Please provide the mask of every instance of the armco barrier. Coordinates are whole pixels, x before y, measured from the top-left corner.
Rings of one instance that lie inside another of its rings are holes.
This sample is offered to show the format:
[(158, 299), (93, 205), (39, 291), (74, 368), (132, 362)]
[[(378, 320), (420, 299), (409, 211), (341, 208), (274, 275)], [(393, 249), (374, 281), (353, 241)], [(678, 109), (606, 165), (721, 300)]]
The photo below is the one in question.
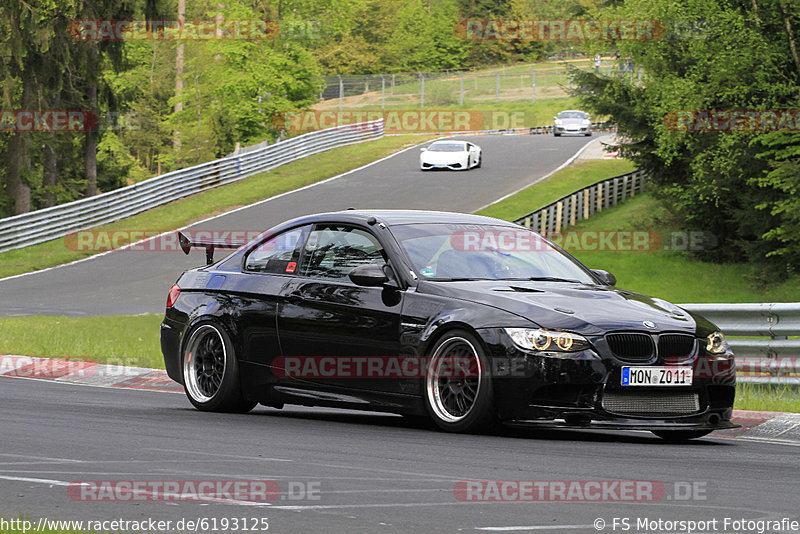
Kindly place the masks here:
[(89, 228), (124, 218), (189, 195), (242, 179), (316, 153), (344, 145), (380, 138), (384, 133), (384, 121), (380, 120), (341, 126), (308, 133), (285, 141), (247, 152), (164, 174), (133, 185), (84, 199), (11, 217), (0, 219), (0, 252), (25, 247), (61, 237), (73, 231)]
[(682, 308), (699, 314), (716, 324), (726, 336), (736, 356), (738, 377), (741, 382), (800, 385), (800, 338), (800, 303), (767, 303), (715, 304), (680, 304)]
[(514, 222), (538, 232), (559, 232), (578, 221), (588, 218), (593, 214), (615, 205), (627, 198), (632, 197), (642, 192), (647, 176), (644, 171), (639, 170), (597, 182), (563, 197), (516, 220)]

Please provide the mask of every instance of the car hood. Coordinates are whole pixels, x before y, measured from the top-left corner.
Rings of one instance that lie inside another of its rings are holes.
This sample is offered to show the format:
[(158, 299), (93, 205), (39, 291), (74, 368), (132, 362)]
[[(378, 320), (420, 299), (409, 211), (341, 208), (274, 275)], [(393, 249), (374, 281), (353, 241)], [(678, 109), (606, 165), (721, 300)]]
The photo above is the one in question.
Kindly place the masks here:
[(421, 154), (421, 160), (431, 163), (441, 163), (460, 162), (467, 156), (467, 152), (436, 152), (426, 151)]
[[(610, 287), (564, 282), (504, 281), (486, 281), (440, 282), (420, 281), (417, 292), (433, 294), (479, 303), (501, 309), (525, 318), (542, 327), (568, 330), (587, 335), (602, 335), (610, 331), (648, 331), (653, 333), (666, 331), (695, 333), (699, 326), (704, 331), (713, 329), (713, 325), (666, 301), (637, 293)], [(655, 327), (646, 327), (645, 321), (654, 323)]]

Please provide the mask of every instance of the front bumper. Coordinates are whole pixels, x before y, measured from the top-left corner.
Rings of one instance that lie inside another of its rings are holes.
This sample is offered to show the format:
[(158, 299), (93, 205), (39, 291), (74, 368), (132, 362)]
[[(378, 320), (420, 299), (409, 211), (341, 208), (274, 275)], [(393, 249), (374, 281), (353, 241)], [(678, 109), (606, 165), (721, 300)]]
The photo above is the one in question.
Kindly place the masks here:
[(590, 127), (572, 128), (567, 128), (558, 126), (554, 126), (554, 132), (561, 134), (583, 134), (590, 133), (591, 131)]
[(439, 163), (436, 164), (427, 162), (421, 162), (421, 168), (424, 170), (433, 170), (437, 169), (448, 170), (463, 170), (467, 168), (467, 166), (459, 162), (449, 164)]
[[(496, 407), (500, 419), (509, 423), (558, 428), (580, 428), (692, 430), (712, 430), (735, 427), (730, 421), (735, 394), (735, 366), (732, 356), (724, 361), (724, 365), (709, 366), (707, 355), (698, 351), (680, 365), (692, 366), (694, 376), (691, 386), (621, 386), (621, 367), (637, 364), (620, 361), (611, 354), (601, 354), (594, 348), (564, 356), (546, 356), (518, 349), (501, 329), (488, 329), (480, 332), (488, 346), (491, 358)], [(664, 361), (656, 361), (651, 365), (662, 366)], [(591, 343), (595, 348), (602, 343)]]

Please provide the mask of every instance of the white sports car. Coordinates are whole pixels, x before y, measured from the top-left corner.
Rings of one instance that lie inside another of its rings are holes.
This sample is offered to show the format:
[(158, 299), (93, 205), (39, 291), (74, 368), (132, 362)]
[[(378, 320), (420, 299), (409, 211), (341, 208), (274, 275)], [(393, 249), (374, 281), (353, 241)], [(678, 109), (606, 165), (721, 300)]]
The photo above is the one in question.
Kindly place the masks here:
[(433, 169), (468, 170), (474, 167), (479, 168), (482, 163), (482, 152), (481, 148), (471, 142), (452, 140), (438, 140), (427, 147), (421, 149), (420, 160), (420, 167), (422, 171)]
[(585, 112), (578, 110), (567, 110), (559, 113), (554, 118), (554, 126), (553, 130), (554, 136), (559, 136), (563, 134), (577, 134), (587, 136), (591, 136), (591, 119)]

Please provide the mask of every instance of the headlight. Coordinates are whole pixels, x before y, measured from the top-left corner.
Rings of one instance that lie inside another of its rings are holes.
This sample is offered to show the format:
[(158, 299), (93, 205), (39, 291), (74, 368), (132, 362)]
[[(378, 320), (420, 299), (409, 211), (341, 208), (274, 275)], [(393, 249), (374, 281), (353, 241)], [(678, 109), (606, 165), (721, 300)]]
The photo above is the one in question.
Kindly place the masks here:
[(517, 346), (525, 350), (531, 350), (541, 352), (576, 352), (584, 350), (590, 347), (589, 343), (584, 337), (577, 334), (567, 332), (541, 329), (517, 328), (505, 328), (506, 332)]
[(707, 336), (707, 342), (706, 351), (711, 354), (718, 355), (724, 354), (728, 352), (729, 348), (728, 344), (724, 336), (721, 332), (715, 332)]

